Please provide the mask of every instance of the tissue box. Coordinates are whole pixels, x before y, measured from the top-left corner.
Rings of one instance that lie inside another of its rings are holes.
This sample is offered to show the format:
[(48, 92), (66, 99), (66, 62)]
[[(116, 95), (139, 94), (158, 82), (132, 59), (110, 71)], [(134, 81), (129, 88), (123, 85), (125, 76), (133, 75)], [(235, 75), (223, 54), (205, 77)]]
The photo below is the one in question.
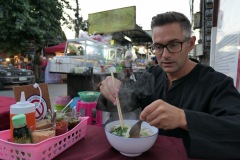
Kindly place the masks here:
[(52, 72), (57, 72), (58, 71), (57, 68), (56, 59), (50, 59), (48, 63), (49, 63), (49, 71)]
[(70, 62), (71, 62), (70, 58), (59, 58), (59, 60), (58, 58), (56, 62), (57, 64), (57, 68), (59, 71), (57, 72), (69, 73), (73, 72), (73, 67), (72, 67)]

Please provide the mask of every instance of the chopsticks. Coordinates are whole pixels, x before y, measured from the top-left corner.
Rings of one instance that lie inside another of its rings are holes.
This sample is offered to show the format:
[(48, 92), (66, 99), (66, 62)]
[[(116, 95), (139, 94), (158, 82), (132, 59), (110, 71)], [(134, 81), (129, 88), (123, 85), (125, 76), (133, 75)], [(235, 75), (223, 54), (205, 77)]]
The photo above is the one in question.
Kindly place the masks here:
[[(117, 108), (120, 122), (121, 129), (123, 129), (124, 126), (122, 113), (120, 105), (120, 102), (118, 97), (116, 97), (117, 104)], [(111, 73), (111, 78), (112, 76), (113, 86), (114, 84), (114, 76), (112, 70)]]

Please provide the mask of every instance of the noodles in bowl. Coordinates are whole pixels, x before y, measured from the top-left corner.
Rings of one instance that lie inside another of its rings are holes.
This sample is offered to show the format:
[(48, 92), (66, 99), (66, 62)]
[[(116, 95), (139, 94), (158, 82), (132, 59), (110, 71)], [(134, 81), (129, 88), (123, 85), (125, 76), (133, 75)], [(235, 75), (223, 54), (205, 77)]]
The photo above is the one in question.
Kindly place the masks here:
[[(108, 140), (112, 147), (119, 151), (123, 155), (132, 157), (140, 155), (144, 152), (148, 150), (152, 147), (156, 140), (158, 135), (158, 128), (151, 126), (146, 122), (142, 122), (142, 128), (140, 134), (144, 134), (138, 138), (128, 138), (129, 136), (129, 131), (132, 126), (133, 125), (138, 121), (136, 120), (124, 120), (124, 125), (125, 129), (123, 129), (123, 134), (119, 133), (120, 131), (119, 121), (115, 121), (108, 123), (105, 127), (105, 132)], [(114, 131), (115, 132), (117, 133), (115, 135)]]
[[(115, 125), (111, 127), (110, 132), (111, 133), (117, 136), (119, 136), (123, 137), (128, 138), (130, 137), (129, 132), (131, 128), (131, 126), (129, 125), (125, 125), (123, 128), (123, 130), (120, 125)], [(149, 128), (143, 127), (142, 126), (140, 133), (140, 137), (146, 137), (150, 136), (154, 134)]]

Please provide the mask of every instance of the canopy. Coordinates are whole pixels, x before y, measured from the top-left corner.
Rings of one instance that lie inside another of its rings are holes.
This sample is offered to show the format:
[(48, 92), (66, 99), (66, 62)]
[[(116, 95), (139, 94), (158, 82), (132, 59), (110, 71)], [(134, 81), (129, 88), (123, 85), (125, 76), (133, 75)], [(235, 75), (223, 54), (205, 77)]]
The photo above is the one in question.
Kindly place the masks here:
[(61, 43), (57, 45), (45, 48), (44, 51), (45, 49), (45, 53), (49, 53), (62, 52), (63, 53), (65, 49), (66, 43), (67, 42), (62, 42), (64, 43)]

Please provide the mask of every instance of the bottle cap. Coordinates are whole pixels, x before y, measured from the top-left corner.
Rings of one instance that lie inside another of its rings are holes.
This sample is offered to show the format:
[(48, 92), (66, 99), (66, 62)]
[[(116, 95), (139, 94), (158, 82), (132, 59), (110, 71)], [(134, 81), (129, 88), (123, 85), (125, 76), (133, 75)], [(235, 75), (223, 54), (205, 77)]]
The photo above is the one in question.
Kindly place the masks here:
[(25, 100), (25, 94), (22, 90), (21, 95), (20, 101), (15, 104), (11, 105), (10, 109), (10, 113), (15, 114), (23, 114), (28, 113), (35, 112), (35, 104), (33, 103), (31, 103)]
[(18, 115), (14, 115), (12, 118), (13, 126), (19, 126), (26, 125), (26, 118), (25, 114), (16, 114)]

